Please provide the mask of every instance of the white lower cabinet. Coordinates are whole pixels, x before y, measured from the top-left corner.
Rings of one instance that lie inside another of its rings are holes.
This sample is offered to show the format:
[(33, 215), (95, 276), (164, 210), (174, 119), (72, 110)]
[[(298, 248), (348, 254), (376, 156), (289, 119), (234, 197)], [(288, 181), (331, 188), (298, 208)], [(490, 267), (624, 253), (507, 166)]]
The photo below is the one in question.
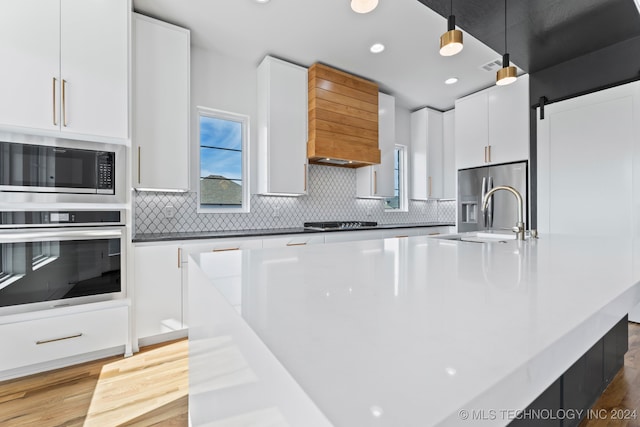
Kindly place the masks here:
[(202, 240), (138, 243), (134, 245), (134, 291), (135, 330), (139, 345), (147, 345), (186, 336), (188, 325), (188, 258), (190, 254), (209, 252), (223, 252), (267, 248), (297, 247), (318, 244), (414, 236), (438, 233), (447, 234), (449, 227), (420, 227), (316, 233), (303, 233), (272, 236), (239, 238), (219, 238)]
[(129, 336), (129, 308), (126, 302), (118, 305), (98, 303), (55, 309), (55, 313), (35, 319), (9, 322), (0, 325), (0, 334), (5, 342), (11, 345), (5, 345), (0, 353), (0, 372), (57, 360), (121, 346), (125, 346), (124, 353), (130, 353)]
[(220, 239), (162, 242), (138, 243), (134, 244), (134, 303), (136, 336), (140, 345), (147, 345), (186, 336), (188, 324), (188, 288), (187, 265), (189, 253), (212, 252), (262, 248), (262, 240), (253, 238), (243, 239)]
[(135, 244), (134, 249), (134, 281), (135, 291), (134, 295), (135, 329), (138, 340), (163, 334), (183, 329), (183, 294), (181, 262), (181, 248), (179, 244), (152, 243), (148, 244)]

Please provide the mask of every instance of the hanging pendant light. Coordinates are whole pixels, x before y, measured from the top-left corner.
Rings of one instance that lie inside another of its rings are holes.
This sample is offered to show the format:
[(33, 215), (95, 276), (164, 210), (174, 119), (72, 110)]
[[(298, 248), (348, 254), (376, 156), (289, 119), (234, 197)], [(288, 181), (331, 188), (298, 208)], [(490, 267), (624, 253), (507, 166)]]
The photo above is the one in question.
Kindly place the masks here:
[(455, 17), (453, 14), (453, 0), (451, 0), (450, 9), (450, 14), (448, 18), (448, 29), (440, 38), (440, 55), (445, 56), (452, 56), (463, 50), (463, 33), (459, 30), (455, 30)]
[(354, 12), (362, 14), (370, 12), (376, 8), (378, 4), (378, 0), (351, 0), (351, 7)]
[(505, 37), (505, 52), (503, 56), (502, 63), (502, 68), (497, 71), (496, 80), (496, 84), (501, 86), (510, 84), (516, 81), (517, 77), (517, 72), (516, 67), (510, 65), (509, 56), (507, 52), (507, 0), (505, 0), (505, 5), (504, 9), (505, 15), (505, 29), (504, 33)]

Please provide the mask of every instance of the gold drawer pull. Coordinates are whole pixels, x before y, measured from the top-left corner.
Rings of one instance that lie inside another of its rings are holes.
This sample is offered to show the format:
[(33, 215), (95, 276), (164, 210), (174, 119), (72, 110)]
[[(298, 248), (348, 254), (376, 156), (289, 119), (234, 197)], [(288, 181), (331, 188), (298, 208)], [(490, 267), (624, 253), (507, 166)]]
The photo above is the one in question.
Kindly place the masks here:
[(64, 337), (57, 338), (45, 340), (42, 340), (36, 341), (36, 345), (38, 345), (55, 342), (65, 340), (81, 337), (84, 334), (80, 333)]
[(306, 242), (303, 242), (299, 243), (287, 243), (286, 246), (303, 246), (307, 244)]
[(238, 247), (234, 247), (236, 248), (229, 248), (213, 249), (212, 252), (218, 252), (233, 251), (241, 249)]
[(438, 232), (432, 232), (427, 234), (430, 236), (440, 235), (442, 233)]
[(395, 238), (406, 238), (410, 236), (407, 235), (397, 235), (399, 236), (395, 236)]

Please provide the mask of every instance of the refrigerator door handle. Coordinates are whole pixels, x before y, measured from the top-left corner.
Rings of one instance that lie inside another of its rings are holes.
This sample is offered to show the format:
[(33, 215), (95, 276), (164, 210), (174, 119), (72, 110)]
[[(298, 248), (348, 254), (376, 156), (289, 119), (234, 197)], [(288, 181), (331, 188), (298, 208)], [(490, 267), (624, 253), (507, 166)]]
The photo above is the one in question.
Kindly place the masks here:
[[(490, 198), (487, 211), (488, 213), (489, 224), (488, 225), (489, 228), (493, 228), (494, 217), (493, 202), (494, 196), (493, 194)], [(494, 188), (493, 179), (493, 177), (489, 177), (488, 191)]]
[[(487, 184), (488, 184), (486, 176), (482, 178), (481, 197), (480, 203), (482, 207), (484, 199), (485, 196), (488, 191)], [(486, 211), (482, 211), (484, 227), (487, 228), (488, 220), (488, 210)]]

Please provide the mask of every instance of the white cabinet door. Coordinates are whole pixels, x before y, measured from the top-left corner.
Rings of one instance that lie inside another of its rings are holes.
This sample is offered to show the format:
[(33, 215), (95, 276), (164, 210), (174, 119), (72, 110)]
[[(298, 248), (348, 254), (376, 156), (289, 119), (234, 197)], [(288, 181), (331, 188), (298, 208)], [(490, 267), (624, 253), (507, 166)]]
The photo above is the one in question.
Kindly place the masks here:
[(446, 199), (456, 199), (457, 188), (456, 184), (457, 174), (455, 162), (455, 111), (453, 109), (443, 113), (443, 152), (442, 175), (442, 182), (443, 190), (442, 197)]
[(455, 147), (456, 169), (466, 168), (480, 166), (484, 165), (486, 161), (486, 147), (489, 143), (488, 97), (487, 91), (483, 91), (455, 101), (456, 120), (455, 121)]
[(129, 17), (128, 2), (124, 0), (99, 1), (91, 0), (61, 0), (60, 62), (62, 85), (62, 131), (123, 139), (128, 137), (128, 41)]
[(189, 146), (190, 34), (188, 30), (134, 13), (133, 27), (134, 31), (134, 122), (133, 130), (134, 156), (133, 166), (134, 170), (133, 182), (135, 188), (163, 190), (189, 190)]
[(455, 106), (456, 115), (455, 124), (455, 147), (456, 169), (460, 169), (491, 164), (528, 160), (529, 156), (529, 75), (523, 75), (513, 84), (501, 87), (495, 86), (456, 101)]
[(489, 114), (489, 143), (491, 147), (489, 163), (502, 163), (525, 160), (529, 159), (529, 137), (530, 133), (529, 118), (529, 75), (522, 75), (513, 84), (505, 86), (497, 86), (490, 89), (488, 98)]
[(307, 159), (306, 146), (307, 140), (308, 82), (307, 69), (272, 57), (266, 56), (258, 68), (258, 194), (291, 194), (296, 195), (307, 194)]
[(411, 148), (413, 165), (412, 170), (412, 199), (421, 200), (443, 198), (443, 118), (440, 112), (424, 108), (411, 114)]
[(134, 245), (134, 303), (136, 331), (138, 339), (155, 336), (183, 328), (183, 321), (182, 302), (183, 294), (182, 285), (180, 244), (148, 244), (148, 245)]
[(0, 53), (6, 66), (0, 71), (0, 115), (3, 126), (28, 128), (52, 132), (70, 137), (103, 140), (128, 138), (128, 48), (129, 4), (127, 0), (98, 1), (94, 0), (5, 0), (0, 5)]
[(395, 164), (394, 160), (395, 146), (395, 97), (388, 95), (379, 92), (378, 101), (379, 112), (378, 127), (378, 134), (379, 148), (381, 151), (381, 163), (377, 165), (361, 167), (357, 169), (356, 175), (357, 179), (357, 187), (356, 189), (357, 197), (366, 198), (389, 198), (394, 197), (394, 168)]
[(0, 70), (0, 126), (14, 126), (55, 131), (59, 129), (59, 96), (58, 87), (60, 72), (59, 58), (60, 54), (59, 45), (60, 24), (59, 17), (59, 2), (50, 0), (3, 0), (0, 4), (0, 55), (3, 65)]

